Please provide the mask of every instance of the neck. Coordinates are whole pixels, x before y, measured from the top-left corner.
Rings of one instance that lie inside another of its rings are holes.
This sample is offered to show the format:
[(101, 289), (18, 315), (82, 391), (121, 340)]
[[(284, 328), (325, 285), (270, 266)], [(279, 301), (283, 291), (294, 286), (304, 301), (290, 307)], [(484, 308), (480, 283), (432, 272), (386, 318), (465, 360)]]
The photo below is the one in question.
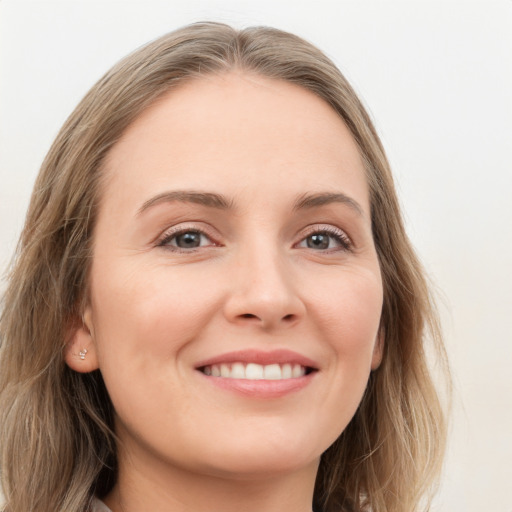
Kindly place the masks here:
[[(181, 468), (172, 467), (161, 461), (146, 464), (139, 459), (123, 457), (120, 453), (118, 482), (104, 501), (113, 512), (140, 512), (144, 510), (155, 512), (238, 512), (242, 510), (246, 512), (311, 512), (315, 478), (319, 461), (314, 461), (308, 466), (284, 473), (273, 473), (267, 470), (265, 474), (237, 475), (219, 475), (203, 474)], [(129, 463), (137, 459), (137, 465)]]

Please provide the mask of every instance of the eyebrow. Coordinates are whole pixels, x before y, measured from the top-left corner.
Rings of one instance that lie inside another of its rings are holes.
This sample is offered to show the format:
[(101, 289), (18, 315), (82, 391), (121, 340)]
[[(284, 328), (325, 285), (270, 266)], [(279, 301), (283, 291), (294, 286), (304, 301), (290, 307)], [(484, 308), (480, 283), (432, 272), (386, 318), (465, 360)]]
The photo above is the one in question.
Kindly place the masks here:
[(157, 195), (146, 201), (137, 212), (137, 215), (141, 215), (146, 210), (158, 204), (178, 201), (179, 202), (186, 202), (198, 204), (209, 207), (225, 210), (231, 209), (233, 206), (232, 202), (228, 200), (223, 196), (219, 194), (207, 192), (185, 191), (169, 191)]
[[(180, 202), (187, 202), (223, 210), (228, 210), (233, 209), (234, 205), (233, 201), (220, 194), (210, 192), (190, 191), (168, 191), (157, 195), (144, 202), (136, 214), (139, 216), (148, 209), (161, 203)], [(305, 194), (298, 197), (293, 206), (294, 211), (313, 208), (334, 203), (339, 203), (347, 205), (359, 215), (364, 217), (364, 212), (359, 203), (350, 197), (342, 193), (332, 193), (327, 192), (323, 193)]]
[(294, 210), (299, 210), (312, 208), (327, 205), (333, 203), (341, 203), (347, 205), (359, 215), (364, 217), (364, 211), (360, 204), (350, 197), (342, 193), (315, 193), (313, 194), (304, 194), (297, 199), (294, 205)]

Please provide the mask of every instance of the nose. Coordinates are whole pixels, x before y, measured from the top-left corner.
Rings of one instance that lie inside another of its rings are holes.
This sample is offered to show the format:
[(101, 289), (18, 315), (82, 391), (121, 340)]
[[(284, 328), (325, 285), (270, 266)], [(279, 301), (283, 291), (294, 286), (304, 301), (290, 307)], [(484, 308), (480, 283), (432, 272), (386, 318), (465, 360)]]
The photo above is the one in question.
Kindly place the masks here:
[(225, 315), (229, 322), (242, 325), (253, 325), (266, 330), (278, 329), (296, 324), (304, 315), (306, 308), (296, 289), (297, 283), (290, 268), (291, 263), (284, 257), (277, 252), (268, 251), (264, 253), (257, 251), (254, 253), (237, 257), (236, 264), (232, 270), (230, 294), (225, 303)]

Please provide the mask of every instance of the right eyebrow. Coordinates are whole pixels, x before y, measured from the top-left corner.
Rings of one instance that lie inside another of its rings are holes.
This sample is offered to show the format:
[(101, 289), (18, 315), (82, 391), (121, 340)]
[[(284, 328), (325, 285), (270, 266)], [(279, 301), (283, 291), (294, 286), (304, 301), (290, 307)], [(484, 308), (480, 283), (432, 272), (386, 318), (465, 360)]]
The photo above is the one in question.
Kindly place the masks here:
[(142, 206), (138, 209), (137, 215), (139, 216), (147, 210), (152, 207), (162, 203), (179, 202), (185, 202), (199, 204), (205, 206), (225, 210), (233, 209), (233, 203), (224, 196), (216, 193), (196, 191), (186, 191), (170, 191), (164, 192), (153, 197), (144, 202)]

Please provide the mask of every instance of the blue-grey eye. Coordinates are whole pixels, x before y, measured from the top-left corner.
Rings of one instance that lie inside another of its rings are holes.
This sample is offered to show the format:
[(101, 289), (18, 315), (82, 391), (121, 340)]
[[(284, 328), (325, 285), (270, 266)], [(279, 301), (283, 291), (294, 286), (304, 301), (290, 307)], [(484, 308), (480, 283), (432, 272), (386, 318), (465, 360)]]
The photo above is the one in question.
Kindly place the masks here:
[(325, 251), (333, 249), (338, 249), (349, 250), (351, 246), (351, 243), (347, 236), (340, 230), (332, 231), (320, 230), (312, 233), (305, 237), (297, 246), (300, 247), (321, 251)]
[(306, 243), (308, 248), (315, 249), (328, 249), (330, 244), (331, 239), (331, 235), (324, 233), (316, 233), (306, 238)]
[(188, 231), (179, 234), (174, 237), (175, 243), (173, 244), (180, 248), (187, 249), (200, 247), (201, 243), (201, 237), (205, 237), (200, 232), (194, 231)]
[(184, 231), (173, 233), (165, 237), (162, 241), (158, 243), (158, 246), (163, 247), (167, 247), (171, 249), (175, 248), (184, 250), (189, 249), (194, 249), (210, 245), (213, 245), (209, 237), (199, 230), (184, 230)]

